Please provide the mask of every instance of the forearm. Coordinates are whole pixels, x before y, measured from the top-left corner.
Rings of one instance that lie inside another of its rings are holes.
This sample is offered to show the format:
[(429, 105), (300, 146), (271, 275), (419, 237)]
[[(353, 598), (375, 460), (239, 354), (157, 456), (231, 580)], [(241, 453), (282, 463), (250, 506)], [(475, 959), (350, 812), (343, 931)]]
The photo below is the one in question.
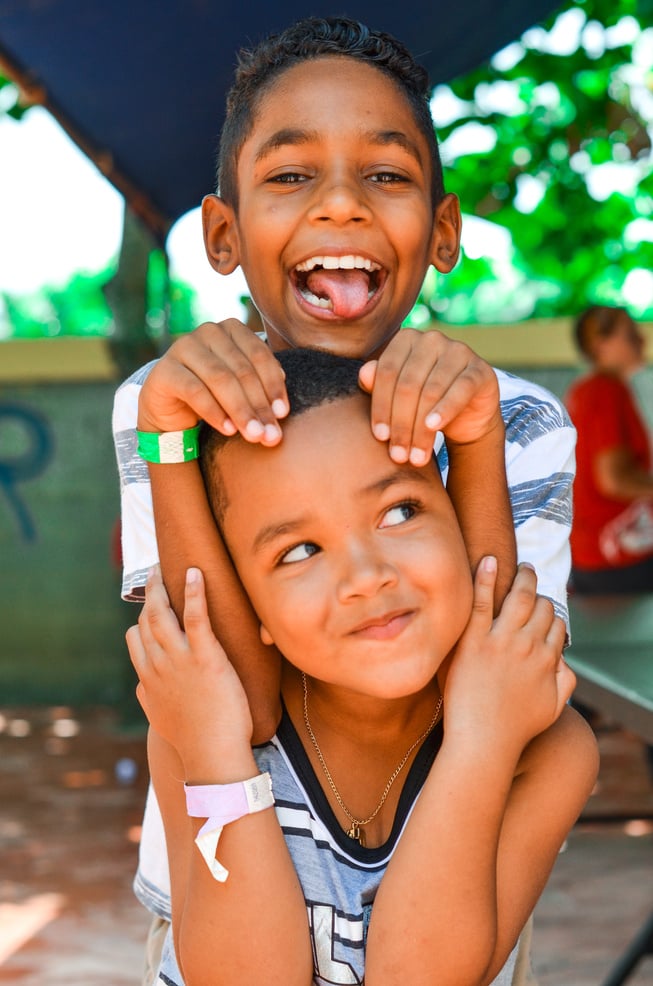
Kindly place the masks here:
[(448, 441), (449, 471), (447, 482), (447, 489), (457, 515), (473, 572), (483, 556), (494, 555), (498, 563), (498, 575), (495, 593), (495, 613), (499, 608), (513, 580), (516, 569), (517, 557), (514, 526), (506, 477), (505, 456), (505, 428), (499, 416), (495, 427), (481, 439), (467, 444), (458, 444)]
[(269, 809), (230, 824), (223, 831), (218, 848), (218, 857), (230, 871), (225, 885), (213, 881), (197, 849), (193, 855), (186, 901), (179, 931), (178, 948), (186, 986), (221, 985), (258, 986), (262, 983), (281, 986), (308, 986), (312, 981), (312, 959), (306, 909), (298, 882), (273, 810)]
[(366, 983), (370, 986), (392, 986), (409, 982), (414, 986), (476, 986), (482, 982), (495, 953), (498, 923), (496, 878), (498, 842), (514, 771), (507, 760), (501, 762), (490, 746), (483, 757), (479, 744), (474, 753), (465, 743), (457, 748), (445, 740), (382, 882), (375, 904), (368, 939)]
[(469, 719), (451, 726), (382, 882), (373, 910), (368, 939), (366, 983), (370, 986), (393, 986), (409, 982), (414, 986), (487, 986), (499, 975), (543, 889), (562, 845), (593, 787), (599, 762), (592, 730), (566, 705), (558, 721), (531, 741), (517, 758), (520, 743), (503, 730), (484, 729), (484, 742), (476, 743)]
[(624, 456), (617, 456), (607, 453), (598, 459), (596, 467), (595, 478), (598, 488), (604, 496), (627, 503), (640, 499), (653, 499), (653, 477), (638, 467), (631, 461), (624, 461)]
[(263, 982), (285, 986), (308, 986), (312, 978), (312, 960), (304, 899), (274, 810), (270, 808), (239, 819), (223, 827), (215, 856), (230, 872), (224, 884), (214, 880), (194, 840), (204, 820), (187, 817), (183, 784), (185, 777), (211, 783), (229, 783), (256, 775), (260, 771), (247, 744), (228, 754), (215, 747), (197, 754), (185, 765), (173, 749), (152, 732), (150, 740), (150, 760), (154, 783), (163, 811), (172, 880), (173, 928), (176, 955), (186, 986), (203, 986), (207, 982), (229, 986), (233, 983), (256, 986)]
[(279, 720), (280, 660), (274, 648), (264, 646), (260, 639), (258, 621), (234, 569), (210, 510), (199, 468), (195, 461), (176, 465), (150, 465), (153, 506), (162, 572), (172, 606), (180, 621), (183, 613), (185, 572), (191, 566), (201, 569), (205, 582), (209, 614), (214, 632), (237, 671), (247, 694), (254, 723), (253, 743), (268, 740), (274, 733)]

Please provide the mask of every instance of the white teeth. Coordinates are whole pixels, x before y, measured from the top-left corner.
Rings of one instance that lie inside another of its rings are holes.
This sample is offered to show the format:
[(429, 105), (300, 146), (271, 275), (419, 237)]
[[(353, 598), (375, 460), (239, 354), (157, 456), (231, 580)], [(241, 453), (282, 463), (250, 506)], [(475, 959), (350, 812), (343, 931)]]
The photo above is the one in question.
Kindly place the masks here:
[(342, 269), (364, 269), (369, 271), (380, 270), (380, 265), (369, 259), (358, 255), (345, 255), (343, 256), (314, 256), (298, 264), (296, 270), (303, 272), (309, 271), (318, 266), (331, 270)]
[(304, 290), (300, 292), (307, 302), (314, 306), (326, 309), (333, 309), (333, 304), (331, 300), (326, 298), (320, 298), (308, 290)]

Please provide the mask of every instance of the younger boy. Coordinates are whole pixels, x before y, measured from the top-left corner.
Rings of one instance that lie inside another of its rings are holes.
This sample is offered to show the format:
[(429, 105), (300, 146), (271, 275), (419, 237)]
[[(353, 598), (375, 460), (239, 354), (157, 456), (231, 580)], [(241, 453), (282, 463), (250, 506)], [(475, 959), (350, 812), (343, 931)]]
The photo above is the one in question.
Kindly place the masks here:
[[(495, 568), (487, 558), (477, 573), (474, 612), (468, 561), (460, 531), (434, 461), (420, 467), (393, 463), (369, 429), (369, 399), (358, 390), (358, 363), (322, 353), (300, 350), (281, 354), (292, 412), (278, 448), (261, 449), (240, 439), (209, 435), (202, 463), (216, 519), (259, 619), (261, 638), (285, 654), (282, 679), (283, 717), (275, 739), (251, 750), (252, 721), (242, 686), (208, 624), (199, 571), (191, 569), (181, 632), (158, 577), (152, 578), (138, 628), (130, 629), (127, 642), (140, 681), (137, 692), (152, 726), (149, 764), (165, 822), (172, 886), (174, 950), (168, 941), (159, 983), (268, 984), (450, 984), (511, 983), (515, 942), (548, 877), (558, 851), (591, 789), (597, 769), (596, 747), (589, 729), (566, 704), (575, 679), (560, 657), (565, 629), (549, 602), (535, 595), (535, 573), (523, 567), (496, 621), (491, 618)], [(200, 832), (205, 860), (194, 845), (201, 822), (187, 814), (186, 795), (197, 787), (214, 805), (190, 812), (195, 816), (220, 815), (225, 795), (262, 771), (271, 773), (277, 811), (237, 812), (216, 838)], [(217, 840), (217, 859), (230, 873), (222, 885), (214, 879)], [(247, 493), (253, 483), (258, 492), (256, 510), (250, 510)]]
[[(268, 739), (278, 725), (279, 670), (259, 641), (256, 621), (213, 522), (196, 462), (146, 466), (136, 453), (135, 426), (148, 433), (188, 430), (202, 418), (227, 435), (237, 430), (249, 440), (275, 446), (287, 403), (282, 373), (271, 351), (304, 345), (367, 359), (360, 378), (372, 395), (371, 421), (376, 437), (387, 442), (392, 461), (423, 465), (435, 443), (473, 568), (487, 552), (499, 556), (500, 600), (515, 571), (514, 534), (504, 475), (507, 468), (519, 554), (537, 567), (540, 587), (564, 617), (574, 435), (558, 403), (541, 389), (493, 371), (467, 348), (435, 332), (399, 331), (431, 264), (446, 273), (457, 261), (461, 218), (455, 197), (445, 194), (430, 113), (427, 76), (398, 41), (345, 19), (307, 19), (243, 56), (230, 97), (220, 147), (219, 196), (208, 196), (203, 205), (206, 249), (214, 269), (225, 274), (241, 265), (262, 319), (268, 346), (235, 320), (203, 327), (176, 342), (158, 363), (136, 375), (117, 393), (114, 426), (122, 481), (125, 595), (140, 598), (147, 570), (159, 557), (174, 610), (182, 615), (184, 572), (193, 565), (204, 573), (211, 623), (243, 681), (254, 717), (256, 739)], [(151, 827), (156, 816), (147, 812), (136, 889), (141, 900), (161, 917), (167, 916), (165, 851)], [(496, 412), (498, 379), (503, 421)], [(251, 510), (259, 491), (248, 490)], [(150, 479), (156, 527), (154, 538)]]

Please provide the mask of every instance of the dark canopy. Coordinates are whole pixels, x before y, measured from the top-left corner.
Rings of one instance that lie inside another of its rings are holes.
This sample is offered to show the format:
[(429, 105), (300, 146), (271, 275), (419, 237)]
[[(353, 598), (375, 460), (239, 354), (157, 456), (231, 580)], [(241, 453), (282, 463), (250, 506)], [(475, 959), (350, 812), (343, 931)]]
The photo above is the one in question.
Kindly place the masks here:
[[(225, 93), (235, 64), (235, 51), (307, 14), (328, 15), (344, 11), (316, 0), (310, 8), (299, 0), (247, 0), (220, 4), (213, 0), (5, 0), (0, 0), (0, 69), (21, 82), (32, 98), (48, 108), (162, 239), (175, 219), (196, 205), (213, 186), (213, 164)], [(433, 83), (451, 80), (483, 62), (556, 7), (555, 0), (429, 0), (350, 0), (343, 13), (399, 36), (427, 68)]]

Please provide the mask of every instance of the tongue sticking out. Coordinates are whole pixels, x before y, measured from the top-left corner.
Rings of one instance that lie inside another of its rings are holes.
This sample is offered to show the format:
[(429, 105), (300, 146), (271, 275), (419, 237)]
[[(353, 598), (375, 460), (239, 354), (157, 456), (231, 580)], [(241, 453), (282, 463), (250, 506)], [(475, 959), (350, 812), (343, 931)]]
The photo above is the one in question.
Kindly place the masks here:
[(369, 274), (362, 269), (340, 270), (315, 269), (307, 276), (307, 287), (316, 297), (328, 299), (331, 303), (331, 309), (336, 316), (350, 318), (358, 316), (363, 310), (367, 304), (370, 287)]

